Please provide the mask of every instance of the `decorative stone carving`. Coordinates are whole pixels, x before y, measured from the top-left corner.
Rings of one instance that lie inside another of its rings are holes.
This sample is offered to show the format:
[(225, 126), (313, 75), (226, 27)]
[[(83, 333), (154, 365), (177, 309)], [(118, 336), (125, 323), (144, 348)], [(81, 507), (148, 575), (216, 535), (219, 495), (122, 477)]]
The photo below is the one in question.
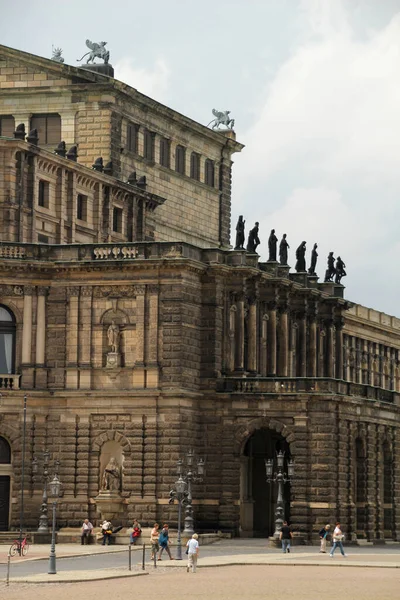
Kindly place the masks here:
[(107, 330), (107, 334), (108, 342), (111, 347), (112, 352), (118, 352), (119, 346), (120, 333), (120, 329), (118, 325), (116, 324), (114, 320), (113, 319)]
[(306, 241), (303, 241), (297, 249), (296, 252), (296, 263), (295, 268), (296, 272), (305, 272), (306, 270), (305, 251), (306, 253)]
[(64, 59), (62, 56), (62, 49), (59, 47), (52, 47), (52, 56), (51, 60), (52, 60), (59, 63), (64, 63)]
[(26, 296), (32, 296), (34, 293), (34, 286), (30, 285), (24, 285), (23, 288), (23, 294)]
[(105, 297), (112, 297), (116, 298), (121, 297), (135, 297), (136, 295), (135, 286), (95, 286), (93, 289), (93, 293), (94, 297), (100, 298)]
[(288, 234), (284, 233), (279, 246), (279, 254), (280, 264), (283, 265), (287, 265), (288, 255), (288, 250), (290, 247), (288, 243), (286, 238)]
[(308, 274), (312, 276), (316, 275), (315, 269), (316, 269), (317, 260), (318, 256), (317, 249), (317, 243), (315, 243), (313, 249), (311, 253), (311, 262), (310, 267), (308, 270)]
[(88, 287), (84, 286), (83, 288), (82, 286), (80, 290), (81, 296), (86, 297), (91, 297), (93, 292), (92, 287)]
[(277, 256), (277, 243), (278, 239), (276, 235), (275, 234), (275, 229), (272, 229), (268, 240), (269, 256), (268, 261), (272, 261), (276, 262)]
[(135, 285), (134, 287), (136, 296), (137, 295), (144, 295), (146, 290), (146, 286), (144, 285)]
[(102, 41), (99, 43), (93, 42), (88, 39), (86, 41), (86, 45), (89, 49), (89, 52), (85, 53), (81, 58), (82, 59), (77, 59), (77, 63), (81, 61), (87, 56), (89, 56), (86, 62), (87, 64), (94, 63), (95, 58), (99, 58), (103, 60), (104, 64), (108, 64), (109, 59), (110, 55), (109, 51), (105, 47), (107, 42)]
[(76, 286), (71, 286), (73, 287), (69, 287), (66, 289), (67, 297), (76, 296), (80, 295), (79, 294), (79, 290), (80, 288)]
[(108, 490), (111, 491), (120, 491), (121, 487), (121, 475), (120, 468), (115, 458), (111, 457), (109, 462), (106, 466), (102, 475), (101, 490), (104, 491)]
[(247, 248), (246, 248), (248, 252), (255, 253), (258, 245), (260, 244), (260, 241), (258, 236), (259, 228), (259, 224), (260, 223), (256, 222), (254, 227), (250, 230), (248, 238)]
[(26, 255), (26, 251), (24, 247), (16, 246), (0, 246), (0, 258), (15, 259), (20, 259), (25, 257)]
[(235, 120), (229, 117), (230, 113), (228, 110), (224, 111), (219, 111), (215, 109), (212, 109), (212, 113), (215, 118), (208, 124), (208, 128), (213, 122), (212, 129), (219, 129), (220, 125), (224, 125), (228, 129), (233, 129), (235, 124)]

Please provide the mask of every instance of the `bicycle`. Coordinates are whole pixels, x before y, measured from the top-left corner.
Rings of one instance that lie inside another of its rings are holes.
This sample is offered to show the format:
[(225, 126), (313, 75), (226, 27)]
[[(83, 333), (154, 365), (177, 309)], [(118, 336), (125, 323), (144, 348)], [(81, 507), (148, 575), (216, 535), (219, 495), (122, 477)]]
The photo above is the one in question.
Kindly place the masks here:
[[(25, 536), (20, 546), (20, 540), (15, 540), (11, 546), (10, 551), (9, 550), (10, 556), (14, 557), (17, 553), (23, 555), (21, 556), (25, 556), (28, 552), (29, 548), (29, 544), (27, 540), (27, 536)], [(20, 552), (20, 548), (21, 546), (21, 554)]]

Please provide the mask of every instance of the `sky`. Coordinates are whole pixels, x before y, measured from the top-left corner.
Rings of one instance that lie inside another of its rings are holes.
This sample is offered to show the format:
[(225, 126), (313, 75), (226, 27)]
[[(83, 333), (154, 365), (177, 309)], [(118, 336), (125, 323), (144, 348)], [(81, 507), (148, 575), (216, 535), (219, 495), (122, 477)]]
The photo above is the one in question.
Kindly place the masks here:
[(116, 77), (161, 102), (207, 126), (213, 117), (212, 108), (231, 111), (238, 141), (246, 145), (242, 153), (234, 155), (232, 202), (232, 244), (235, 237), (235, 224), (240, 213), (246, 220), (246, 233), (259, 220), (261, 245), (257, 250), (263, 261), (268, 259), (268, 237), (273, 227), (279, 240), (285, 232), (290, 246), (288, 261), (294, 271), (296, 248), (307, 239), (307, 264), (314, 243), (318, 243), (317, 272), (323, 282), (328, 252), (341, 256), (347, 267), (345, 298), (400, 317), (400, 272), (397, 262), (400, 257), (400, 183), (398, 163), (400, 150), (400, 0), (204, 0), (136, 1), (110, 0), (54, 2), (47, 0), (0, 0), (2, 19), (2, 44), (51, 58), (52, 46), (61, 46), (66, 63), (74, 65), (86, 50), (85, 40), (106, 41)]

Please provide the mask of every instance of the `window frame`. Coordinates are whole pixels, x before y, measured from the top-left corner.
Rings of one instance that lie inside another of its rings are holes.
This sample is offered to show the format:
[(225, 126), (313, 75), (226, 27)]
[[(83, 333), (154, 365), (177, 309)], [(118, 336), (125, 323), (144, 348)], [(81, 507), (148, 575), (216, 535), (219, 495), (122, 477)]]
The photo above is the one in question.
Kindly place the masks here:
[[(215, 188), (215, 163), (216, 162), (211, 159), (206, 159), (205, 162), (205, 184), (211, 187)], [(211, 174), (210, 173), (210, 169), (212, 169)]]
[(201, 155), (198, 153), (193, 151), (191, 154), (190, 161), (190, 175), (191, 179), (193, 179), (197, 181), (200, 181), (200, 163)]
[(170, 140), (164, 137), (160, 137), (159, 151), (160, 153), (159, 164), (164, 167), (170, 169), (171, 163), (171, 145)]
[(155, 148), (155, 133), (147, 129), (144, 130), (143, 147), (143, 158), (151, 162), (154, 162)]
[(88, 221), (88, 196), (84, 194), (78, 192), (77, 197), (77, 207), (76, 209), (77, 219), (83, 222), (87, 223)]
[(185, 175), (186, 173), (186, 148), (180, 144), (176, 146), (175, 153), (175, 171), (181, 175)]
[[(123, 234), (123, 208), (116, 206), (113, 207), (112, 226), (112, 232), (114, 233)], [(115, 228), (115, 223), (120, 224), (120, 228)], [(119, 218), (120, 215), (120, 220)]]
[(11, 364), (11, 368), (10, 372), (2, 373), (4, 375), (10, 375), (15, 373), (16, 344), (16, 321), (14, 313), (4, 304), (0, 304), (0, 308), (2, 308), (10, 315), (11, 319), (10, 321), (0, 321), (0, 335), (5, 334), (12, 334), (12, 341)]
[[(14, 137), (15, 125), (15, 118), (11, 115), (0, 115), (0, 137)], [(10, 135), (4, 133), (3, 130), (3, 120), (8, 120), (13, 122), (10, 132)]]
[[(36, 114), (33, 114), (30, 119), (30, 130), (37, 128), (38, 132), (38, 136), (40, 145), (50, 145), (57, 144), (61, 141), (62, 133), (62, 121), (61, 116), (57, 113), (40, 113)], [(57, 118), (59, 122), (59, 132), (58, 129), (55, 135), (51, 130), (49, 133), (49, 119), (53, 118)], [(45, 140), (43, 140), (43, 129), (35, 123), (35, 119), (44, 119), (45, 121), (44, 128), (45, 136)], [(49, 135), (52, 135), (51, 139), (49, 139)]]
[(42, 208), (49, 209), (50, 189), (50, 183), (46, 180), (40, 179), (38, 183), (38, 207)]
[(138, 139), (139, 125), (134, 123), (130, 122), (127, 125), (127, 137), (126, 142), (127, 150), (136, 154), (138, 153)]

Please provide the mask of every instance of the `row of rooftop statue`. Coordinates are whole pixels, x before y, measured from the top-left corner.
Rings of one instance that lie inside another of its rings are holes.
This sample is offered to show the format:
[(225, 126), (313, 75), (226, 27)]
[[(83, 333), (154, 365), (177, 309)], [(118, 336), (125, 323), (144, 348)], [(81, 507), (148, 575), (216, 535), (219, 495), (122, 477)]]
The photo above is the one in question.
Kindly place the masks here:
[[(254, 254), (260, 242), (259, 235), (259, 224), (257, 221), (254, 227), (250, 230), (246, 248), (244, 248), (245, 240), (245, 221), (240, 214), (236, 228), (236, 237), (235, 250), (246, 250)], [(296, 261), (295, 268), (296, 272), (307, 272), (311, 276), (316, 276), (316, 266), (318, 257), (317, 248), (317, 243), (314, 244), (311, 254), (311, 260), (309, 270), (306, 269), (306, 241), (303, 241), (296, 251)], [(346, 266), (339, 255), (335, 260), (333, 252), (329, 252), (327, 262), (328, 266), (325, 275), (325, 282), (334, 282), (339, 285), (342, 278), (347, 275), (345, 270)], [(275, 233), (275, 229), (272, 229), (268, 241), (268, 247), (269, 253), (268, 262), (277, 262), (277, 251), (278, 239)], [(287, 235), (284, 233), (279, 245), (279, 263), (284, 266), (287, 266), (288, 254), (289, 245), (287, 241)]]

